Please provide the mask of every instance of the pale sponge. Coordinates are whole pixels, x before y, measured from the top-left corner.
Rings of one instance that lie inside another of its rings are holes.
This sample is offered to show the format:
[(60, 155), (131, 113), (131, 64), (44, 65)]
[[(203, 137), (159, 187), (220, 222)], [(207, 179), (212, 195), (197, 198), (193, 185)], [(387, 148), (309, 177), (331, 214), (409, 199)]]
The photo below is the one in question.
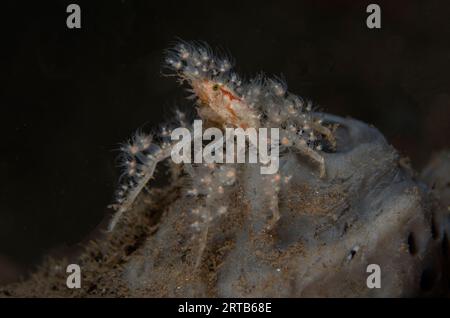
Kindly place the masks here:
[[(328, 174), (324, 179), (317, 178), (315, 170), (303, 157), (293, 154), (284, 157), (281, 167), (293, 176), (279, 194), (280, 219), (270, 231), (264, 227), (271, 214), (266, 207), (270, 199), (258, 194), (266, 185), (254, 181), (260, 174), (256, 167), (244, 164), (239, 167), (236, 183), (225, 191), (222, 198), (228, 207), (227, 212), (216, 218), (210, 225), (203, 253), (197, 265), (199, 243), (192, 235), (192, 225), (196, 217), (189, 211), (201, 205), (198, 197), (185, 195), (183, 175), (176, 176), (168, 187), (162, 190), (154, 188), (149, 195), (142, 197), (114, 231), (91, 243), (80, 256), (70, 260), (50, 260), (28, 280), (2, 289), (3, 296), (139, 296), (162, 297), (166, 296), (287, 297), (339, 297), (385, 297), (441, 295), (447, 289), (449, 214), (447, 207), (443, 208), (424, 184), (414, 180), (410, 169), (402, 164), (397, 153), (377, 130), (359, 121), (324, 114), (326, 120), (338, 124), (336, 152), (326, 154)], [(65, 285), (65, 265), (70, 262), (79, 264), (83, 271), (82, 289), (70, 290)], [(368, 288), (366, 283), (369, 275), (366, 268), (370, 263), (379, 265), (381, 272), (381, 288)], [(439, 177), (443, 162), (426, 169), (427, 181)]]
[[(194, 241), (189, 241), (191, 220), (188, 211), (199, 203), (194, 200), (180, 197), (167, 208), (155, 234), (142, 246), (139, 257), (132, 258), (124, 268), (121, 276), (125, 281), (131, 295), (168, 296), (276, 297), (298, 297), (307, 296), (320, 297), (385, 296), (389, 297), (410, 296), (442, 292), (442, 261), (441, 245), (432, 235), (432, 204), (427, 187), (413, 180), (409, 171), (400, 166), (398, 154), (376, 129), (355, 120), (325, 115), (326, 120), (339, 124), (336, 152), (326, 154), (328, 178), (318, 179), (304, 159), (295, 155), (285, 157), (281, 168), (293, 176), (290, 182), (279, 194), (280, 219), (272, 231), (266, 231), (264, 225), (270, 215), (267, 211), (268, 198), (260, 194), (263, 186), (253, 181), (258, 172), (250, 166), (242, 167), (239, 185), (228, 191), (223, 199), (229, 203), (227, 213), (211, 225), (201, 267), (196, 270), (192, 259), (197, 247)], [(381, 271), (381, 288), (367, 288), (368, 264), (378, 264)]]

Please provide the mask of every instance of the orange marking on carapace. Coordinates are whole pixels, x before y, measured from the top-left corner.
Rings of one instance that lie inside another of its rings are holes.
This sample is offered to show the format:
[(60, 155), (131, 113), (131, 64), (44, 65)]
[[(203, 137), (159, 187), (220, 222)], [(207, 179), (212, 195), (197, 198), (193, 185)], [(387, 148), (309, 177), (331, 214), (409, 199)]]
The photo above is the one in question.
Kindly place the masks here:
[(237, 115), (233, 108), (232, 109), (231, 104), (228, 104), (225, 106), (226, 108), (234, 118), (237, 118)]
[(228, 97), (231, 101), (235, 100), (240, 101), (242, 100), (238, 97), (237, 97), (231, 93), (231, 92), (227, 90), (222, 87), (220, 87), (221, 92)]
[[(240, 98), (234, 95), (229, 91), (222, 87), (220, 87), (221, 92), (230, 99), (230, 101), (236, 100), (240, 102), (241, 100)], [(237, 114), (231, 106), (231, 103), (225, 106), (226, 108), (232, 116), (234, 120), (235, 124), (238, 118)]]

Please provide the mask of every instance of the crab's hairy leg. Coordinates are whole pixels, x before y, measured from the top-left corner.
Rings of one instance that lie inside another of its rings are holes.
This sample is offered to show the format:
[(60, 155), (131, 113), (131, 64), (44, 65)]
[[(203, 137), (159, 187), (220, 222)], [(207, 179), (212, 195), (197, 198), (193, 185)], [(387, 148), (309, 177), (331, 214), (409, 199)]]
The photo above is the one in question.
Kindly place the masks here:
[(321, 123), (317, 122), (314, 122), (310, 123), (311, 128), (316, 131), (325, 136), (328, 141), (331, 145), (334, 150), (336, 147), (336, 141), (333, 131), (328, 128), (322, 125)]
[(326, 171), (325, 160), (323, 156), (321, 155), (316, 151), (310, 148), (303, 139), (300, 139), (294, 143), (292, 147), (293, 147), (301, 153), (301, 154), (306, 156), (318, 164), (319, 164), (320, 172), (320, 178), (324, 178), (326, 175)]
[[(272, 218), (269, 222), (267, 229), (272, 230), (275, 225), (276, 225), (280, 218), (279, 203), (278, 195), (279, 195), (280, 188), (279, 184), (280, 180), (280, 175), (281, 174), (277, 173), (273, 175), (267, 175), (261, 176), (265, 182), (269, 182), (267, 189), (265, 193), (269, 198), (269, 208), (272, 214)], [(256, 149), (258, 149), (258, 145), (255, 145), (249, 137), (248, 142)]]
[(278, 199), (280, 188), (279, 184), (280, 180), (280, 176), (281, 175), (277, 174), (273, 176), (272, 177), (270, 181), (273, 185), (270, 188), (272, 193), (268, 193), (270, 196), (269, 206), (271, 210), (272, 214), (272, 218), (269, 222), (269, 224), (267, 227), (268, 230), (272, 230), (275, 225), (276, 225), (280, 218), (279, 203), (279, 197)]
[[(204, 203), (198, 210), (201, 217), (200, 235), (198, 239), (199, 248), (197, 254), (194, 268), (199, 269), (207, 245), (208, 237), (210, 230), (211, 224), (216, 217), (226, 212), (228, 207), (224, 205), (220, 205), (223, 201), (223, 195), (226, 187), (233, 185), (235, 183), (236, 175), (236, 169), (225, 165), (212, 163), (208, 164), (202, 164), (207, 167), (205, 175), (197, 175), (196, 179), (197, 183), (194, 193), (202, 193), (205, 199)], [(199, 172), (189, 166), (190, 173), (193, 175)], [(228, 135), (224, 142), (226, 145), (229, 140)]]
[(122, 204), (118, 205), (117, 210), (112, 219), (108, 227), (108, 231), (112, 231), (123, 214), (128, 211), (135, 201), (137, 197), (141, 192), (153, 176), (156, 167), (158, 163), (164, 160), (170, 156), (172, 147), (169, 146), (163, 149), (162, 149), (160, 153), (153, 158), (149, 160), (145, 167), (142, 171), (143, 176), (139, 180), (136, 186), (130, 191)]
[[(204, 219), (204, 223), (201, 230), (201, 235), (199, 239), (199, 248), (196, 259), (194, 268), (197, 270), (199, 268), (207, 243), (210, 224), (212, 220), (211, 213), (211, 209), (216, 209), (213, 205), (214, 198), (218, 195), (217, 191), (206, 196), (206, 202), (201, 210), (205, 212)], [(198, 151), (202, 151), (201, 149)]]
[(204, 210), (206, 210), (208, 220), (207, 220), (205, 225), (202, 230), (201, 237), (199, 240), (199, 250), (196, 259), (194, 268), (197, 269), (199, 268), (204, 252), (206, 248), (208, 235), (210, 226), (210, 222), (212, 222), (208, 219), (211, 218), (210, 212), (208, 208), (208, 207)]

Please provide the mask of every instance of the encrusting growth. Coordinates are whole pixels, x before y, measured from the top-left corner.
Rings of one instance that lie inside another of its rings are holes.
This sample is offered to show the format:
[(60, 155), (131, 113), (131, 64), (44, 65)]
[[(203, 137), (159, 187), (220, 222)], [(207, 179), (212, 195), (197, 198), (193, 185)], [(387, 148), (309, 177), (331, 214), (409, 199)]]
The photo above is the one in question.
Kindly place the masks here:
[[(180, 42), (166, 52), (165, 65), (172, 75), (177, 76), (181, 84), (186, 83), (196, 102), (198, 116), (204, 122), (206, 127), (216, 127), (222, 129), (229, 127), (246, 129), (251, 128), (270, 128), (275, 127), (279, 129), (279, 139), (280, 154), (293, 151), (306, 157), (318, 164), (320, 177), (325, 177), (326, 172), (325, 162), (321, 152), (325, 150), (333, 151), (336, 145), (333, 127), (322, 122), (319, 114), (313, 112), (311, 102), (306, 102), (301, 98), (288, 92), (285, 83), (280, 80), (259, 76), (249, 81), (243, 81), (233, 70), (233, 65), (229, 58), (215, 56), (207, 45), (187, 42)], [(153, 176), (157, 164), (171, 156), (171, 150), (176, 142), (170, 140), (171, 130), (165, 127), (157, 138), (159, 142), (155, 144), (155, 138), (139, 132), (128, 142), (121, 147), (124, 170), (119, 188), (114, 206), (116, 213), (109, 227), (112, 231), (122, 214), (129, 210), (138, 195)], [(227, 206), (221, 198), (224, 192), (235, 184), (246, 165), (223, 163), (183, 163), (182, 168), (191, 180), (190, 187), (185, 191), (186, 195), (199, 197), (202, 203), (191, 212), (197, 219), (191, 226), (200, 233), (200, 250), (198, 263), (206, 243), (209, 225), (214, 219), (227, 212)], [(280, 217), (278, 209), (278, 194), (283, 184), (289, 182), (290, 176), (277, 173), (269, 176), (261, 176), (259, 182), (266, 185), (264, 196), (268, 196), (270, 203), (268, 207), (272, 213), (272, 219), (266, 228), (271, 229)], [(192, 131), (192, 126), (182, 112), (177, 112), (179, 126), (185, 127)]]

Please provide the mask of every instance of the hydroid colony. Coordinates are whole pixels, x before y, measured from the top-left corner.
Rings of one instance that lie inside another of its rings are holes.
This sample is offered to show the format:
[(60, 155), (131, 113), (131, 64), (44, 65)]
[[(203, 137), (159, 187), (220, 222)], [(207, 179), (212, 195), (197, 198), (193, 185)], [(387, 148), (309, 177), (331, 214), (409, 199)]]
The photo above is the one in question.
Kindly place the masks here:
[[(197, 114), (207, 127), (216, 127), (222, 129), (229, 127), (246, 129), (266, 127), (279, 129), (280, 156), (290, 151), (297, 152), (309, 158), (318, 165), (320, 178), (326, 175), (326, 169), (322, 151), (333, 151), (336, 145), (332, 125), (326, 125), (318, 115), (312, 111), (312, 103), (288, 92), (285, 83), (276, 78), (268, 78), (260, 76), (245, 82), (233, 70), (231, 59), (215, 55), (207, 45), (195, 43), (180, 42), (166, 52), (165, 66), (169, 69), (171, 75), (175, 75), (181, 84), (187, 84), (192, 95), (189, 99), (195, 99)], [(175, 143), (169, 138), (174, 127), (164, 127), (157, 137), (139, 132), (121, 147), (122, 153), (122, 163), (124, 170), (115, 205), (116, 212), (109, 229), (113, 229), (122, 214), (128, 210), (154, 174), (157, 164), (169, 158), (170, 165), (175, 165), (170, 159), (170, 155)], [(182, 169), (190, 178), (190, 187), (186, 188), (186, 195), (197, 196), (204, 202), (191, 212), (198, 216), (198, 220), (192, 226), (205, 238), (208, 234), (209, 223), (218, 215), (226, 213), (228, 204), (220, 199), (227, 188), (234, 185), (245, 167), (234, 164), (183, 164)], [(268, 230), (279, 220), (278, 195), (281, 186), (290, 181), (290, 175), (277, 174), (267, 176), (253, 176), (260, 179), (254, 181), (265, 185), (264, 192), (259, 194), (270, 197), (270, 207), (272, 217), (267, 226)], [(182, 112), (177, 111), (178, 127), (185, 127), (192, 130), (192, 125)]]

